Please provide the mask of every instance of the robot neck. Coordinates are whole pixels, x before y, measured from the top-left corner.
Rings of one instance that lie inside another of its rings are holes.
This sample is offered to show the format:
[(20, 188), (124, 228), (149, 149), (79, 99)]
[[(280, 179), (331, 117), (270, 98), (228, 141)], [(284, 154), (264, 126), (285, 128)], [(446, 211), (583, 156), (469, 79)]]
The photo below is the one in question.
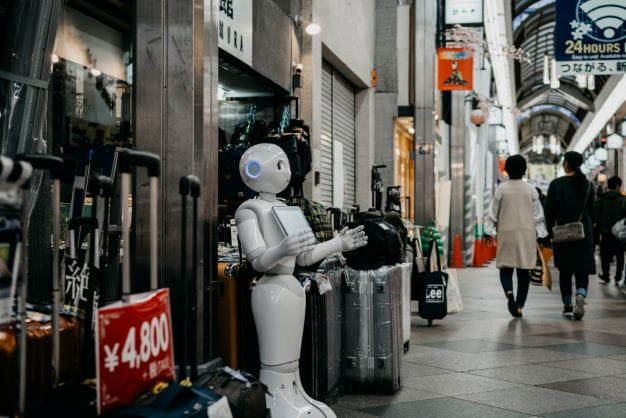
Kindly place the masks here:
[(274, 203), (277, 199), (276, 198), (276, 194), (273, 193), (261, 192), (259, 194), (260, 199), (266, 201), (270, 203)]

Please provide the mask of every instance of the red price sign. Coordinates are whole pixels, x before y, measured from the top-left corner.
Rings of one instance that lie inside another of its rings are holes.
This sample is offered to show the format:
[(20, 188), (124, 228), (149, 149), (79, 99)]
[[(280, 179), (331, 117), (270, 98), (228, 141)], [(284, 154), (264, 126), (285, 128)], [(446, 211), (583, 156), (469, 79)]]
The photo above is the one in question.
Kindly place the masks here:
[(140, 395), (151, 389), (156, 382), (175, 380), (175, 371), (172, 338), (171, 314), (168, 288), (131, 296), (129, 303), (118, 303), (98, 309), (96, 331), (97, 381), (98, 409), (101, 414), (113, 408), (130, 404)]

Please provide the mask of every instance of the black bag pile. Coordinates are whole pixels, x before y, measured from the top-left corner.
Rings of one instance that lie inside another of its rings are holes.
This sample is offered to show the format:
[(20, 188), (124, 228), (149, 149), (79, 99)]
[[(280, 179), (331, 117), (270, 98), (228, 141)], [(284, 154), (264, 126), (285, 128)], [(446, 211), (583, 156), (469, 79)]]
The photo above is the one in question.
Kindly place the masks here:
[(362, 225), (368, 238), (368, 244), (365, 246), (344, 254), (348, 266), (356, 270), (373, 270), (383, 266), (391, 266), (402, 262), (404, 258), (402, 240), (400, 235), (391, 223), (386, 222), (383, 217), (369, 217), (369, 216), (347, 224), (348, 228), (355, 228)]

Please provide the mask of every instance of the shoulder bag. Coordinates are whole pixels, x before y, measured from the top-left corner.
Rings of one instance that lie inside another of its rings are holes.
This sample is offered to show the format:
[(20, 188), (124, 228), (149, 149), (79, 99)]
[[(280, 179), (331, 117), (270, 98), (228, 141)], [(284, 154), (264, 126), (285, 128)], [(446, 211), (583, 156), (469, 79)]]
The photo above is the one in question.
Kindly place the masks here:
[(584, 226), (582, 222), (582, 218), (587, 204), (587, 200), (589, 196), (589, 191), (591, 188), (591, 183), (590, 183), (586, 194), (580, 216), (578, 221), (559, 225), (558, 224), (553, 227), (553, 241), (558, 244), (561, 243), (574, 242), (582, 240), (585, 238)]

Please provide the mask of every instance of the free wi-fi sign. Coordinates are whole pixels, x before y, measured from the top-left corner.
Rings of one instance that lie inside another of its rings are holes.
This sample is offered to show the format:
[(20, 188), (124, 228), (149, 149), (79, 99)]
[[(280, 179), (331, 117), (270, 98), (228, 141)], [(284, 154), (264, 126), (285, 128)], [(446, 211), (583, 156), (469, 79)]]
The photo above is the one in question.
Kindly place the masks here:
[(556, 0), (555, 50), (555, 56), (559, 64), (559, 68), (562, 75), (590, 74), (605, 74), (626, 73), (626, 0), (621, 0)]

